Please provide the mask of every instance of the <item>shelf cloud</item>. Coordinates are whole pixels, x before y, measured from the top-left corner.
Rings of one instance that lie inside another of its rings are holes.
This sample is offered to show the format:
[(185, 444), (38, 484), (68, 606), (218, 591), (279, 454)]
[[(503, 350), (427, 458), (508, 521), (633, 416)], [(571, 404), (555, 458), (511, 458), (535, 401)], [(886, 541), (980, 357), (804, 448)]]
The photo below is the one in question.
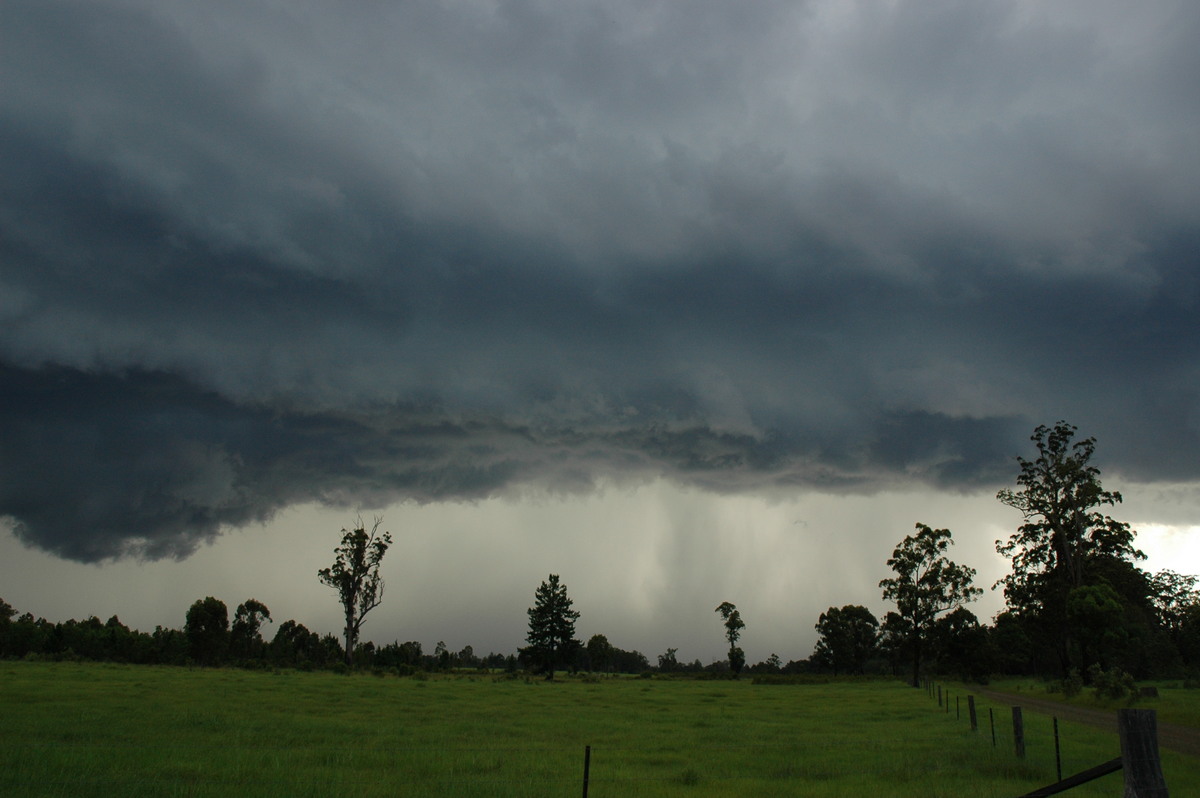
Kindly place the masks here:
[(73, 560), (183, 558), (227, 529), (265, 520), (296, 503), (372, 508), (396, 501), (453, 502), (531, 491), (586, 494), (602, 482), (664, 479), (718, 493), (873, 492), (901, 487), (964, 493), (1005, 485), (1034, 425), (1066, 419), (1099, 439), (1103, 469), (1144, 484), (1200, 480), (1200, 267), (1199, 8), (1193, 3), (891, 1), (722, 3), (368, 2), (347, 10), (328, 3), (12, 0), (0, 14), (0, 510), (23, 542)]

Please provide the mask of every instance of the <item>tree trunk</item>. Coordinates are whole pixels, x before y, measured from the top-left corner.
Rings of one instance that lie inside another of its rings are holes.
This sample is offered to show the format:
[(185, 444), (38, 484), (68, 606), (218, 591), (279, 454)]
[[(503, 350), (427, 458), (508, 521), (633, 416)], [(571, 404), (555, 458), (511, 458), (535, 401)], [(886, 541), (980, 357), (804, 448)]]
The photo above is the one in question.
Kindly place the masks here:
[(353, 653), (357, 635), (354, 626), (354, 620), (351, 614), (347, 613), (346, 621), (347, 621), (344, 633), (346, 643), (344, 655), (345, 655), (345, 663), (348, 668), (352, 667)]
[(914, 639), (913, 648), (913, 672), (911, 684), (914, 688), (920, 687), (921, 646), (919, 637)]

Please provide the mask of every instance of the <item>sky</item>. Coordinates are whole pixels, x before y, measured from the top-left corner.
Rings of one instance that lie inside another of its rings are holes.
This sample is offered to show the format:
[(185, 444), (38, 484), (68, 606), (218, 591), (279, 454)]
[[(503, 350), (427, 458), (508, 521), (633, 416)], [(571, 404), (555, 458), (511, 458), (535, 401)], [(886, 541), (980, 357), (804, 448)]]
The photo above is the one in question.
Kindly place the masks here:
[[(210, 594), (233, 606), (251, 596), (316, 631), (340, 631), (335, 594), (316, 580), (347, 524), (381, 515), (396, 544), (384, 560), (385, 600), (364, 625), (364, 638), (511, 652), (521, 645), (537, 583), (557, 572), (582, 615), (576, 631), (627, 648), (708, 662), (724, 654), (717, 603), (740, 606), (748, 659), (808, 657), (820, 611), (853, 602), (883, 613), (878, 587), (893, 547), (920, 522), (954, 531), (956, 560), (977, 569), (985, 589), (1008, 571), (993, 547), (1021, 522), (994, 494), (1013, 483), (1034, 427), (1065, 419), (1095, 439), (1104, 485), (1127, 499), (1111, 513), (1135, 526), (1150, 569), (1200, 573), (1200, 93), (1200, 4), (1162, 0), (795, 0), (759, 3), (416, 0), (412, 2), (8, 0), (0, 6), (0, 489), (0, 597), (49, 620), (116, 614), (133, 627), (180, 626), (189, 603)], [(986, 621), (1003, 603), (990, 591), (974, 609)]]

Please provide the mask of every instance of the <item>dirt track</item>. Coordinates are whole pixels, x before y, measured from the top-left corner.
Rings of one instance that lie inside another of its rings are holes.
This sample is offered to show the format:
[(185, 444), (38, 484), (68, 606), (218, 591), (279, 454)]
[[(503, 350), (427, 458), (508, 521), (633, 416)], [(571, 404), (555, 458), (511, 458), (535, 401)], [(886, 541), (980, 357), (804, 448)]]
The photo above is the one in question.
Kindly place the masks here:
[[(1024, 711), (1033, 711), (1067, 720), (1086, 724), (1116, 732), (1116, 711), (1078, 707), (1020, 693), (1003, 692), (977, 687), (973, 691), (999, 704), (1010, 706), (1020, 705)], [(1200, 757), (1200, 728), (1158, 722), (1159, 743), (1162, 748), (1193, 756)]]

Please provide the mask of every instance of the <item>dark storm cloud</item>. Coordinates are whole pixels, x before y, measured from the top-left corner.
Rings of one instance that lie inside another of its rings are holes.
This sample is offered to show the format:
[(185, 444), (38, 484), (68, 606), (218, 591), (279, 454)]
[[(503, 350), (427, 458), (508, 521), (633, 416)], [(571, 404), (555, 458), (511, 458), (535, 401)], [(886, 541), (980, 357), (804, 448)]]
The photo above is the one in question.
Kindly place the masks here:
[(599, 481), (665, 476), (714, 491), (873, 490), (908, 483), (965, 491), (1005, 483), (1033, 425), (1066, 418), (1100, 439), (1105, 469), (1139, 480), (1196, 480), (1200, 380), (1197, 101), (1194, 3), (1138, 6), (863, 0), (859, 3), (541, 4), (535, 2), (362, 4), (349, 14), (324, 4), (9, 2), (0, 15), (0, 390), (3, 394), (0, 505), (26, 541), (76, 559), (182, 556), (220, 532), (308, 499), (347, 505), (470, 499), (516, 490), (588, 491)]

